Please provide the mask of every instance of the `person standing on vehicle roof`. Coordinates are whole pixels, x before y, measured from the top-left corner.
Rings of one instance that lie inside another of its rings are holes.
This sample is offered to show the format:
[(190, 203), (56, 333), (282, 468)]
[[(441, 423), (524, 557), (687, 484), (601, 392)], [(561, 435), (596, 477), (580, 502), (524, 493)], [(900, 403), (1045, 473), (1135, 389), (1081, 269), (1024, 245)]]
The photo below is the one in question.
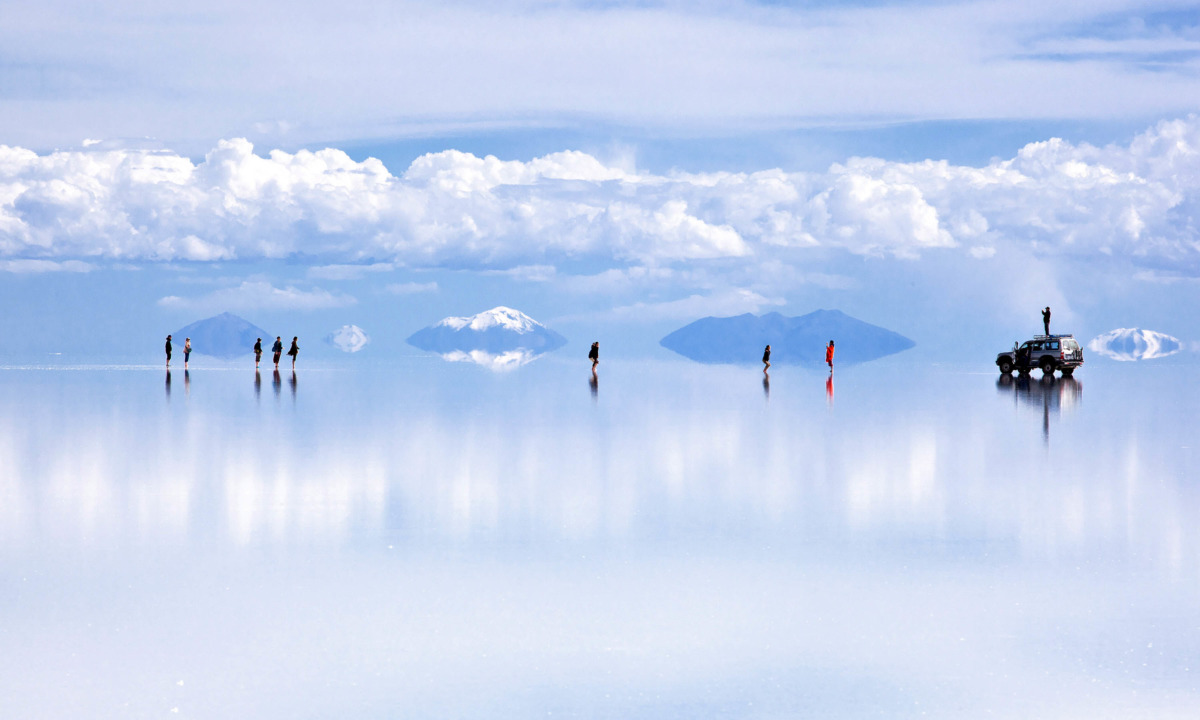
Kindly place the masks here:
[(1049, 323), (1050, 325), (1051, 311), (1048, 305), (1042, 312), (1045, 333), (1043, 334), (1050, 336)]

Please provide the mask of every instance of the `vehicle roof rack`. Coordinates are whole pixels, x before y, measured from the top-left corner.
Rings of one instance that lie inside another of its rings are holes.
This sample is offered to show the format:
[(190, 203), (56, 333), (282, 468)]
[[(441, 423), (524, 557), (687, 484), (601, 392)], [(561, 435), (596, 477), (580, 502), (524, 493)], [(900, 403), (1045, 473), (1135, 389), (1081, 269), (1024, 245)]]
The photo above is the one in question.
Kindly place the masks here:
[(1066, 334), (1038, 335), (1035, 335), (1032, 339), (1039, 340), (1057, 339), (1064, 338), (1073, 338), (1073, 334), (1068, 333)]

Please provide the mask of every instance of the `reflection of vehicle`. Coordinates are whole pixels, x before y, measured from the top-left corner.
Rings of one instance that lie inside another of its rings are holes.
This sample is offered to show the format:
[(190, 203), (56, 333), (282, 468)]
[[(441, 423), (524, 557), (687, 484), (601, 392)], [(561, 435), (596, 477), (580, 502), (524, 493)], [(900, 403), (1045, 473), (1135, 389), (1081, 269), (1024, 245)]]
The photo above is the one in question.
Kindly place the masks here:
[(997, 381), (997, 388), (1001, 395), (1011, 391), (1016, 403), (1041, 411), (1044, 439), (1049, 440), (1051, 417), (1059, 415), (1061, 411), (1069, 411), (1082, 402), (1082, 384), (1072, 377), (1065, 377), (1060, 380), (1049, 374), (1045, 375), (1039, 380), (1034, 380), (1027, 374), (1022, 374), (1014, 379), (1010, 374), (1000, 375)]
[(1084, 363), (1082, 349), (1073, 336), (1074, 335), (1039, 335), (1019, 346), (1014, 343), (1014, 350), (998, 354), (996, 363), (1002, 374), (1010, 374), (1014, 369), (1023, 375), (1029, 372), (1035, 367), (1040, 368), (1045, 375), (1051, 375), (1058, 369), (1064, 377), (1070, 377), (1076, 368)]

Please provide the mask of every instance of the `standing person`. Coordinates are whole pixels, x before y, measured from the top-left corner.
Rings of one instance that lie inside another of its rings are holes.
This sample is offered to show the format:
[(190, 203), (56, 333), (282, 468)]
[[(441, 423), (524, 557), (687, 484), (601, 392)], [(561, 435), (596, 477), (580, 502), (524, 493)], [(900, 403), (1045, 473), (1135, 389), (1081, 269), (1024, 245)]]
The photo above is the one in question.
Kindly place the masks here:
[(256, 372), (259, 368), (259, 365), (262, 353), (263, 352), (262, 347), (261, 338), (257, 338), (256, 342), (253, 349), (255, 356), (255, 363)]
[(588, 356), (588, 358), (592, 360), (592, 371), (595, 375), (599, 359), (599, 354), (598, 341), (592, 343)]
[(185, 373), (188, 368), (188, 364), (192, 347), (191, 349), (190, 338), (185, 338), (185, 344), (184, 348), (185, 356)]
[(276, 340), (272, 346), (273, 358), (275, 369), (277, 372), (279, 362), (283, 351), (283, 347), (281, 337), (277, 336)]
[(830, 340), (825, 353), (825, 360), (829, 367), (830, 373), (833, 373), (833, 359), (835, 348), (833, 340)]
[(766, 373), (770, 366), (771, 347), (768, 343), (765, 348), (762, 360), (764, 364), (764, 373)]
[(167, 334), (165, 345), (166, 363), (166, 367), (169, 368), (172, 355), (172, 336)]
[(1049, 325), (1050, 323), (1051, 311), (1048, 305), (1042, 312), (1043, 321), (1044, 325), (1045, 335), (1050, 335)]
[(288, 351), (288, 355), (292, 357), (292, 369), (295, 370), (295, 365), (299, 350), (298, 343), (298, 337), (294, 337), (290, 347)]

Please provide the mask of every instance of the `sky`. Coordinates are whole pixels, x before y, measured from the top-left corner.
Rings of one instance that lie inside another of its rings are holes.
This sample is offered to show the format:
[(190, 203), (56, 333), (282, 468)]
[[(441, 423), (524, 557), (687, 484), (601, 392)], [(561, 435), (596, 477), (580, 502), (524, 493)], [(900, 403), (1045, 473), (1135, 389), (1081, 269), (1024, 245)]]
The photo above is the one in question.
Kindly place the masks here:
[(562, 332), (582, 354), (594, 338), (625, 356), (652, 356), (662, 335), (702, 316), (778, 311), (792, 316), (831, 307), (910, 336), (926, 354), (983, 358), (1040, 329), (1040, 308), (1053, 307), (1056, 328), (1087, 339), (1119, 327), (1140, 327), (1177, 336), (1193, 352), (1200, 341), (1200, 93), (1200, 9), (1181, 2), (441, 2), (80, 3), (53, 1), (0, 7), (0, 303), (0, 358), (28, 360), (156, 357), (165, 333), (227, 310), (278, 334), (301, 335), (317, 354), (342, 355), (320, 340), (351, 323), (371, 338), (357, 358), (411, 352), (403, 338), (447, 315), (469, 315), (497, 305), (516, 307)]

